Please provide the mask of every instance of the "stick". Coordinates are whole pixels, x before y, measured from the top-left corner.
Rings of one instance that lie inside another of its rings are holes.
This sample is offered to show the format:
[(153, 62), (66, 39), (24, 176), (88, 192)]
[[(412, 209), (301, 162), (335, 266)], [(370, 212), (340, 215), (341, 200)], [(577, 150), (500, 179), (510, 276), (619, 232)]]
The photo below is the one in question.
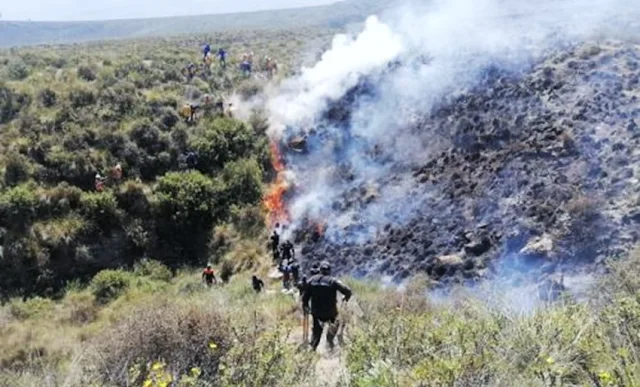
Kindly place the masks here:
[(303, 344), (307, 344), (308, 342), (308, 328), (309, 322), (308, 313), (304, 312), (303, 313), (303, 322), (302, 326), (303, 330)]

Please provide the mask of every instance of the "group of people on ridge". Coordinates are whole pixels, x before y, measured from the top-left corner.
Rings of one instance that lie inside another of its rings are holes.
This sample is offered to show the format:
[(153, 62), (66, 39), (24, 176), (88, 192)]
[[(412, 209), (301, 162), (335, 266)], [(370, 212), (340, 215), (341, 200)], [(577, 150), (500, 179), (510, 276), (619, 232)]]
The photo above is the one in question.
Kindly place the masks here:
[[(295, 250), (293, 244), (289, 241), (280, 244), (280, 235), (274, 230), (270, 242), (275, 262), (279, 261), (278, 268), (283, 274), (283, 284), (287, 290), (293, 281), (300, 294), (300, 298), (304, 315), (311, 315), (313, 323), (311, 340), (309, 344), (315, 352), (321, 340), (323, 329), (327, 326), (326, 340), (329, 347), (334, 349), (334, 341), (340, 329), (341, 323), (338, 317), (338, 293), (343, 294), (342, 303), (348, 302), (352, 296), (352, 290), (331, 274), (331, 266), (329, 262), (323, 260), (320, 264), (315, 263), (311, 266), (308, 278), (306, 274), (299, 278), (300, 267), (295, 259)], [(211, 265), (207, 265), (202, 274), (202, 281), (208, 287), (218, 283), (217, 279)], [(251, 285), (256, 293), (262, 292), (265, 286), (264, 282), (254, 274), (251, 279)]]
[(271, 247), (273, 259), (282, 275), (283, 283), (283, 288), (287, 290), (291, 289), (292, 282), (297, 285), (300, 279), (299, 273), (300, 271), (300, 266), (295, 257), (295, 249), (293, 245), (290, 241), (286, 241), (280, 245), (280, 235), (274, 230), (271, 236)]
[(351, 289), (339, 280), (331, 275), (331, 265), (326, 261), (311, 266), (308, 279), (305, 274), (300, 279), (300, 267), (295, 257), (295, 250), (293, 245), (289, 240), (280, 245), (280, 236), (275, 230), (271, 237), (271, 247), (274, 261), (279, 262), (278, 267), (283, 275), (283, 287), (288, 290), (292, 280), (301, 294), (302, 307), (305, 315), (311, 314), (313, 318), (312, 337), (310, 344), (314, 351), (320, 342), (324, 326), (328, 324), (326, 340), (330, 348), (334, 348), (334, 340), (340, 328), (340, 322), (338, 318), (337, 293), (342, 293), (344, 302), (348, 302), (352, 295)]

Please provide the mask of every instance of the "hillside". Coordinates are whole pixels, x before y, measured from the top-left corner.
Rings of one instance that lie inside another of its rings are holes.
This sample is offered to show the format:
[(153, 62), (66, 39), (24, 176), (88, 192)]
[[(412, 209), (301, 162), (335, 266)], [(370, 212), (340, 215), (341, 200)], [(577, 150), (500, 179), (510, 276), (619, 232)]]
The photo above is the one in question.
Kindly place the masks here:
[[(26, 48), (0, 53), (0, 147), (1, 151), (0, 238), (3, 248), (0, 252), (0, 296), (57, 295), (69, 281), (86, 281), (102, 269), (129, 266), (145, 256), (160, 260), (175, 270), (184, 265), (219, 261), (229, 248), (227, 240), (235, 231), (214, 231), (234, 220), (241, 223), (247, 233), (260, 233), (262, 184), (270, 175), (265, 118), (257, 115), (243, 123), (218, 112), (213, 105), (222, 97), (226, 111), (230, 103), (257, 93), (267, 82), (262, 62), (257, 60), (253, 76), (245, 76), (238, 70), (238, 57), (251, 50), (260, 59), (270, 54), (280, 62), (281, 77), (288, 72), (287, 63), (296, 62), (311, 41), (324, 42), (331, 37), (327, 32), (300, 30), (296, 32), (221, 34), (210, 43), (223, 46), (229, 51), (228, 68), (215, 63), (210, 70), (189, 79), (182, 74), (188, 63), (200, 61), (200, 47), (192, 38), (144, 40), (42, 49)], [(185, 103), (202, 103), (196, 122), (187, 122), (179, 112)], [(103, 192), (96, 192), (95, 173), (108, 177)], [(190, 151), (199, 154), (196, 166), (186, 163)], [(122, 178), (112, 179), (113, 167), (122, 166)]]
[(283, 30), (303, 27), (336, 28), (343, 27), (350, 23), (360, 22), (366, 15), (376, 13), (390, 5), (394, 1), (384, 0), (349, 0), (329, 5), (304, 8), (232, 14), (225, 14), (164, 18), (78, 22), (32, 22), (0, 21), (0, 47), (9, 47), (27, 45), (71, 43), (113, 39), (152, 37), (185, 34), (209, 34), (213, 32), (273, 29)]
[[(0, 386), (276, 387), (517, 386), (634, 386), (640, 379), (640, 48), (633, 12), (624, 13), (635, 25), (615, 18), (628, 4), (603, 2), (600, 8), (539, 15), (515, 9), (520, 17), (494, 18), (508, 2), (442, 1), (433, 13), (407, 12), (385, 22), (370, 16), (359, 34), (335, 36), (332, 28), (254, 29), (40, 47), (21, 47), (0, 51)], [(298, 289), (285, 285), (269, 251), (269, 234), (275, 229), (294, 244), (303, 275), (310, 275), (310, 266), (326, 259), (355, 295), (339, 305), (338, 347), (310, 351), (302, 331), (303, 314)], [(202, 61), (201, 41), (228, 51), (227, 63)], [(212, 264), (217, 280), (210, 288), (203, 282), (205, 265)], [(265, 288), (257, 294), (251, 286), (254, 274), (264, 280)], [(278, 71), (268, 71), (266, 57), (276, 58)], [(251, 51), (254, 59), (251, 71), (245, 69)]]
[[(640, 162), (638, 65), (640, 46), (615, 43), (582, 45), (550, 54), (522, 77), (497, 68), (490, 68), (480, 84), (447, 99), (426, 116), (415, 111), (408, 125), (395, 131), (395, 142), (377, 138), (370, 139), (353, 133), (354, 105), (380, 91), (366, 79), (328, 109), (318, 128), (342, 127), (341, 133), (319, 130), (308, 134), (306, 156), (284, 147), (284, 159), (299, 178), (298, 184), (307, 187), (319, 166), (316, 157), (331, 146), (335, 169), (331, 182), (340, 192), (322, 218), (327, 236), (298, 234), (296, 240), (303, 245), (302, 252), (312, 260), (328, 259), (345, 272), (367, 275), (388, 275), (398, 282), (420, 271), (440, 281), (476, 282), (486, 277), (519, 273), (538, 280), (546, 273), (593, 269), (592, 265), (612, 256), (626, 254), (640, 238), (638, 166)], [(365, 170), (378, 172), (376, 181), (363, 179), (360, 161), (352, 155), (355, 148), (368, 155)], [(426, 153), (407, 164), (406, 160), (412, 149), (421, 149)], [(407, 147), (406, 138), (413, 144), (403, 154), (396, 146)], [(392, 194), (395, 206), (388, 205)], [(331, 140), (340, 138), (338, 146)]]

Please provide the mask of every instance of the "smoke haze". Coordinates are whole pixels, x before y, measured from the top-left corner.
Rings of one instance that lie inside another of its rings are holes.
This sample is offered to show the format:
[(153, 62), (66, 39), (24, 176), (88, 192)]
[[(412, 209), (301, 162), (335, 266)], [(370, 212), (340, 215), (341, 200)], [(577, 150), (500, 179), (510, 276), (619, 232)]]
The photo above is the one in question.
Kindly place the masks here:
[[(267, 107), (271, 123), (270, 136), (277, 140), (285, 140), (292, 135), (308, 134), (312, 137), (310, 154), (303, 157), (291, 157), (288, 166), (298, 186), (296, 197), (289, 205), (294, 223), (306, 217), (327, 222), (327, 237), (337, 240), (362, 241), (372, 237), (387, 223), (400, 223), (420, 209), (421, 201), (432, 192), (413, 192), (409, 170), (446, 145), (448, 134), (415, 132), (414, 125), (437, 106), (482, 83), (487, 72), (497, 68), (517, 78), (551, 50), (586, 40), (609, 38), (628, 38), (637, 28), (633, 20), (640, 12), (640, 3), (618, 0), (548, 2), (480, 0), (433, 1), (429, 6), (408, 4), (383, 15), (369, 17), (359, 35), (339, 35), (334, 38), (332, 46), (313, 67), (302, 69), (299, 75), (286, 81), (268, 98)], [(364, 91), (350, 103), (348, 116), (343, 124), (327, 118), (326, 110), (359, 84)], [(375, 198), (368, 206), (347, 211), (336, 206), (337, 199), (354, 190), (370, 190)], [(353, 224), (360, 225), (346, 234), (344, 229)], [(349, 179), (340, 179), (346, 173)]]

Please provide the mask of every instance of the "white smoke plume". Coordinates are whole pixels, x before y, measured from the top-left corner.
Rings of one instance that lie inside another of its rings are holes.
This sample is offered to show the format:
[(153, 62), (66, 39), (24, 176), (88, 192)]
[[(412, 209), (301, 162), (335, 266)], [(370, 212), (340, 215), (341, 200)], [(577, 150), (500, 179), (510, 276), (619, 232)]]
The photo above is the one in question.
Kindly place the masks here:
[[(271, 126), (269, 134), (276, 141), (284, 138), (288, 129), (300, 135), (318, 128), (332, 136), (311, 154), (289, 164), (300, 188), (290, 207), (294, 223), (306, 215), (328, 222), (327, 236), (345, 238), (341, 232), (347, 225), (358, 223), (363, 239), (373, 235), (386, 223), (402, 221), (405, 216), (418, 210), (420, 201), (412, 199), (409, 166), (417, 164), (437, 148), (440, 138), (434, 133), (412, 133), (410, 128), (419, 116), (427, 114), (437, 103), (479, 83), (487, 67), (496, 64), (517, 73), (526, 71), (539, 58), (558, 46), (593, 39), (629, 37), (638, 31), (635, 22), (640, 14), (640, 2), (620, 0), (585, 0), (534, 2), (522, 0), (510, 1), (486, 0), (438, 0), (425, 5), (406, 5), (380, 16), (369, 16), (360, 35), (339, 35), (334, 38), (332, 46), (313, 67), (302, 69), (299, 75), (284, 82), (266, 102)], [(375, 84), (376, 94), (354, 103), (349, 120), (350, 134), (362, 140), (345, 148), (343, 128), (323, 126), (322, 116), (331, 102), (339, 100), (365, 77)], [(351, 189), (362, 189), (363, 185), (376, 193), (377, 200), (364, 210), (343, 211), (334, 207), (336, 199)], [(367, 152), (374, 144), (391, 163), (375, 163)], [(347, 183), (336, 178), (340, 164), (354, 177)], [(382, 75), (392, 60), (399, 60), (404, 64), (391, 74)]]
[(271, 115), (273, 134), (282, 129), (282, 125), (302, 125), (306, 124), (325, 108), (328, 101), (340, 98), (347, 90), (356, 85), (361, 76), (368, 74), (393, 59), (402, 52), (403, 44), (401, 37), (395, 34), (388, 25), (382, 23), (373, 15), (365, 23), (365, 31), (355, 38), (344, 35), (336, 35), (333, 41), (332, 49), (326, 52), (315, 66), (311, 68), (304, 68), (301, 75), (286, 82), (282, 86), (277, 96), (269, 101), (268, 106)]

